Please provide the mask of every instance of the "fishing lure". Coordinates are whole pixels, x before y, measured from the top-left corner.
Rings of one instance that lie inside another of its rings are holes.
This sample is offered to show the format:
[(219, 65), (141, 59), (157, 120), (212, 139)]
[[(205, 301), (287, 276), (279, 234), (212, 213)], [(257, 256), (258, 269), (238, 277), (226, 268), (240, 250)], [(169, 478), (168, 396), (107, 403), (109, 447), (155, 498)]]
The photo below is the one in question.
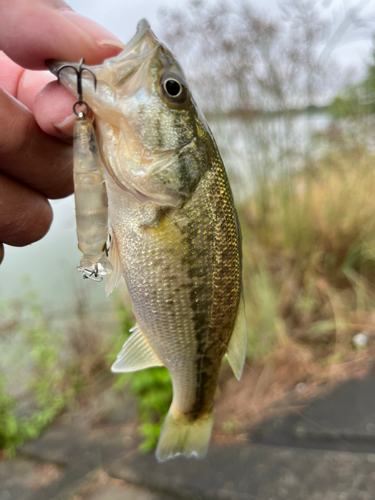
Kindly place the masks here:
[(60, 78), (60, 72), (65, 69), (73, 69), (77, 75), (77, 86), (78, 100), (73, 106), (73, 112), (78, 118), (74, 124), (73, 144), (74, 154), (74, 192), (77, 230), (78, 247), (83, 254), (78, 270), (83, 273), (83, 278), (89, 278), (95, 281), (102, 281), (104, 275), (110, 274), (113, 269), (108, 259), (107, 243), (108, 233), (108, 201), (104, 174), (94, 128), (91, 119), (87, 118), (89, 111), (89, 105), (83, 100), (82, 89), (82, 71), (87, 71), (93, 76), (95, 90), (97, 82), (95, 74), (85, 66), (82, 58), (77, 68), (71, 65), (63, 65), (57, 73), (58, 82)]

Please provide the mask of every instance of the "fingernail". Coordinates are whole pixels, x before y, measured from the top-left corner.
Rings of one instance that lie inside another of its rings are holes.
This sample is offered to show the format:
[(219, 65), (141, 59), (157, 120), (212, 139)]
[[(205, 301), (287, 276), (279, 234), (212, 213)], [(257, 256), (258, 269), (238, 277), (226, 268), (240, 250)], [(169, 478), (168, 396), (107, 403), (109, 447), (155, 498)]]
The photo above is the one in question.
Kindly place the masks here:
[(101, 44), (104, 40), (104, 44), (114, 44), (111, 42), (115, 42), (115, 46), (123, 46), (122, 42), (110, 32), (95, 22), (71, 10), (63, 10), (59, 13), (67, 19), (90, 35), (93, 38)]
[(108, 45), (113, 46), (118, 48), (123, 49), (125, 48), (125, 44), (121, 43), (123, 42), (119, 42), (108, 40), (101, 40), (96, 42), (100, 45)]
[(53, 124), (56, 129), (61, 133), (67, 137), (72, 137), (73, 133), (74, 122), (77, 118), (75, 114), (73, 112), (72, 114), (59, 123), (55, 124)]

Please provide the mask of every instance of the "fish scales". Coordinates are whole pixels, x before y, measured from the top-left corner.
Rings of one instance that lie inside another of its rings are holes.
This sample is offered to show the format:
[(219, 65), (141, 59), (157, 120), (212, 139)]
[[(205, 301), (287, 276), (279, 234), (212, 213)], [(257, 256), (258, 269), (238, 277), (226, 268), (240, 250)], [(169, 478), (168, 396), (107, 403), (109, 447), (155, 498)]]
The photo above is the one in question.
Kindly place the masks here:
[[(206, 195), (203, 182), (197, 189), (193, 198), (180, 211), (172, 210), (165, 213), (157, 206), (145, 207), (135, 201), (129, 203), (126, 208), (116, 207), (111, 223), (114, 228), (123, 258), (124, 273), (138, 324), (143, 331), (147, 331), (147, 338), (158, 356), (169, 370), (173, 381), (175, 402), (184, 413), (188, 413), (194, 405), (198, 377), (197, 360), (200, 337), (204, 336), (210, 317), (213, 283), (211, 270), (214, 259), (213, 248), (213, 236), (208, 225), (209, 211), (204, 205)], [(207, 229), (199, 230), (199, 221), (204, 222)], [(158, 221), (158, 227), (153, 227), (151, 221)], [(110, 190), (118, 188), (111, 185)]]
[[(180, 66), (169, 50), (156, 39), (147, 22), (142, 20), (135, 36), (119, 55), (92, 68), (97, 78), (97, 93), (83, 80), (86, 100), (95, 113), (96, 127), (106, 179), (111, 242), (108, 256), (115, 270), (107, 279), (107, 292), (111, 293), (121, 274), (125, 278), (137, 323), (112, 368), (116, 372), (132, 371), (153, 366), (166, 366), (170, 372), (173, 388), (173, 401), (163, 426), (156, 453), (160, 461), (179, 455), (203, 457), (207, 451), (213, 422), (213, 401), (222, 357), (226, 354), (236, 376), (240, 378), (245, 358), (246, 342), (241, 277), (241, 235), (232, 194), (223, 163), (207, 123), (193, 99)], [(71, 92), (75, 90), (74, 80), (66, 71), (61, 80)], [(57, 71), (58, 63), (51, 69)]]
[[(196, 189), (193, 196), (181, 209), (165, 211), (157, 205), (147, 206), (131, 199), (126, 206), (119, 204), (111, 205), (116, 196), (109, 196), (111, 223), (120, 246), (119, 251), (123, 258), (124, 274), (131, 298), (134, 312), (141, 330), (147, 332), (147, 337), (153, 349), (171, 374), (174, 392), (174, 402), (187, 417), (193, 419), (212, 410), (213, 398), (221, 359), (226, 352), (237, 314), (241, 288), (240, 244), (235, 211), (229, 183), (220, 157), (216, 157)], [(118, 191), (118, 187), (109, 179), (107, 189)]]

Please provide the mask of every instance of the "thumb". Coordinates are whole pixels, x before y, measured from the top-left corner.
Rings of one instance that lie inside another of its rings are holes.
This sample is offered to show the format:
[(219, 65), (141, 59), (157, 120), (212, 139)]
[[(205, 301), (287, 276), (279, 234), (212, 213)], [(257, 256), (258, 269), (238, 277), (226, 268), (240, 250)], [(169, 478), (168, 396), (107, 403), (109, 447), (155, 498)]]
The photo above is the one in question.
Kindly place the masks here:
[(76, 13), (62, 0), (4, 0), (0, 0), (0, 48), (15, 62), (25, 68), (32, 69), (46, 69), (45, 60), (50, 59), (76, 61), (83, 57), (88, 65), (97, 64), (119, 52), (123, 45), (115, 36), (96, 23)]

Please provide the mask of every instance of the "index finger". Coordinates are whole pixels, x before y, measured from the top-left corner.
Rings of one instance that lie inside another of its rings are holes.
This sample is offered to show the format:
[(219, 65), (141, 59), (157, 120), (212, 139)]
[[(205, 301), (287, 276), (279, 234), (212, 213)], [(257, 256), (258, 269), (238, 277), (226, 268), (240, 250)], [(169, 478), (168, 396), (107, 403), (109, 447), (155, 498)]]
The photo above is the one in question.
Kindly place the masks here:
[(116, 37), (96, 23), (74, 12), (66, 3), (61, 0), (16, 0), (10, 1), (0, 1), (0, 48), (15, 62), (25, 68), (32, 69), (46, 69), (45, 60), (52, 59), (70, 61), (77, 61), (84, 57), (88, 65), (97, 64), (109, 57), (116, 55), (123, 45)]
[(72, 148), (56, 139), (43, 133), (37, 124), (34, 117), (30, 111), (16, 100), (0, 89), (0, 108), (3, 114), (0, 123), (0, 168), (2, 172), (49, 198), (55, 199), (67, 196), (73, 192), (72, 159)]

